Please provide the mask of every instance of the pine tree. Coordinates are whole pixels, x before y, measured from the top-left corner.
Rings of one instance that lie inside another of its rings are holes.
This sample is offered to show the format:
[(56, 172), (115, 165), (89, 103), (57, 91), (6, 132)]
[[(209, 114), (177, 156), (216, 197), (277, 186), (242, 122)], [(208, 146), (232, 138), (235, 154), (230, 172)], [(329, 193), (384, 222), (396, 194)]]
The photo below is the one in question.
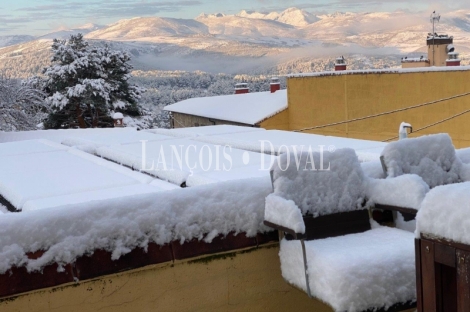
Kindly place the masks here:
[(109, 114), (113, 111), (132, 112), (138, 114), (140, 110), (137, 101), (144, 90), (127, 82), (131, 77), (130, 57), (127, 53), (119, 51), (111, 51), (107, 45), (103, 48), (91, 47), (83, 38), (82, 34), (72, 35), (68, 41), (54, 39), (52, 47), (53, 55), (52, 60), (53, 64), (44, 70), (46, 78), (45, 89), (48, 94), (46, 101), (53, 107), (53, 112), (49, 117), (45, 125), (48, 128), (61, 128), (78, 127), (82, 128), (95, 127), (113, 127), (113, 121)]

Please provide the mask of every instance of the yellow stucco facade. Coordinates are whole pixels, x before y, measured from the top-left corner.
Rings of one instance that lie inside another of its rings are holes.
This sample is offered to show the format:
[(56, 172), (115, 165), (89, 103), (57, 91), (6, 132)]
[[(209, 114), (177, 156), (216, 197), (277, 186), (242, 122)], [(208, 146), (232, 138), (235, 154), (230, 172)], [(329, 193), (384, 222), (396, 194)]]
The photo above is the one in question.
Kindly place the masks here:
[(138, 311), (180, 311), (303, 311), (332, 312), (330, 308), (317, 300), (311, 299), (303, 292), (287, 284), (282, 278), (278, 254), (279, 250), (277, 242), (266, 246), (182, 261), (178, 261), (149, 266), (139, 269), (106, 276), (100, 278), (32, 292), (17, 296), (0, 300), (0, 311), (5, 312), (41, 312), (66, 311), (70, 312), (105, 311), (119, 312)]
[(268, 118), (260, 123), (259, 126), (268, 130), (274, 129), (279, 130), (289, 130), (289, 116), (288, 109), (286, 109)]
[[(295, 130), (338, 122), (399, 109), (465, 93), (470, 91), (470, 70), (456, 70), (454, 71), (429, 71), (415, 72), (397, 71), (370, 73), (354, 73), (292, 77), (287, 80), (288, 92), (288, 110), (289, 130)], [(304, 132), (337, 136), (382, 141), (397, 136), (400, 123), (404, 121), (412, 124), (414, 130), (424, 127), (470, 109), (470, 95), (459, 98), (400, 112), (350, 123), (313, 130)], [(470, 147), (470, 112), (419, 132), (410, 136), (445, 132), (450, 134), (456, 148)]]

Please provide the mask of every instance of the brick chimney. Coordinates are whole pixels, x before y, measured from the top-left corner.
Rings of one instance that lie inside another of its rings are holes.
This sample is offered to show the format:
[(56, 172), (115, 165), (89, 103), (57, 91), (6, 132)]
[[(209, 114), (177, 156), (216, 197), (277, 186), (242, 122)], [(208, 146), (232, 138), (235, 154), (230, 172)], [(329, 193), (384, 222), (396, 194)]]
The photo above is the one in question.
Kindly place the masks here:
[(347, 66), (345, 60), (343, 56), (336, 58), (335, 63), (335, 71), (342, 71), (347, 69)]
[(446, 61), (446, 66), (460, 66), (461, 64), (460, 65), (461, 59), (460, 61), (459, 55), (456, 51), (455, 53), (452, 49), (452, 52), (449, 52)]
[(279, 78), (275, 77), (273, 77), (271, 78), (270, 87), (270, 91), (271, 93), (275, 93), (276, 91), (280, 90), (280, 83)]
[(237, 83), (235, 86), (235, 94), (244, 94), (249, 93), (249, 89), (247, 83)]

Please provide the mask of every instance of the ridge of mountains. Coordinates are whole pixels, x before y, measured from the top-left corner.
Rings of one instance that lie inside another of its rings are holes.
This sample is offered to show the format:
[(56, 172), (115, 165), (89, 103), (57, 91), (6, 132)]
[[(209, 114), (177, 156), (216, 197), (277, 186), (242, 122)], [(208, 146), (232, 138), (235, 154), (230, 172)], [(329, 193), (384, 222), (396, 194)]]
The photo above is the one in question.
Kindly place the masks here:
[[(382, 12), (340, 13), (317, 15), (298, 8), (289, 8), (281, 12), (260, 12), (243, 10), (237, 14), (227, 15), (222, 13), (210, 14), (201, 14), (194, 19), (183, 19), (160, 17), (138, 17), (120, 20), (110, 25), (87, 24), (73, 29), (64, 29), (37, 37), (27, 35), (11, 36), (0, 36), (0, 71), (21, 68), (20, 72), (28, 72), (28, 62), (32, 62), (31, 73), (42, 66), (41, 60), (47, 53), (47, 46), (53, 38), (67, 39), (71, 34), (83, 33), (86, 39), (97, 45), (105, 43), (132, 53), (135, 68), (142, 69), (217, 70), (221, 68), (234, 72), (245, 71), (253, 67), (264, 68), (302, 58), (334, 57), (345, 54), (383, 56), (396, 55), (398, 59), (407, 54), (423, 54), (426, 50), (425, 38), (431, 28), (428, 14), (399, 11), (391, 12)], [(465, 56), (470, 53), (470, 11), (459, 10), (443, 14), (440, 23), (436, 28), (438, 33), (445, 33), (454, 36), (455, 50)]]

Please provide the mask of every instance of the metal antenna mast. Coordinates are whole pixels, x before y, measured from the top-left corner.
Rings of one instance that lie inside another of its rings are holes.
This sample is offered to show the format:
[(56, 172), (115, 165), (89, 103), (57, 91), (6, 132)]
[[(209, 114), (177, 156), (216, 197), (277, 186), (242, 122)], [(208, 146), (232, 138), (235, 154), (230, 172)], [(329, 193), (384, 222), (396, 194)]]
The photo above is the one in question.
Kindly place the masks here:
[(433, 47), (432, 51), (433, 55), (433, 62), (432, 66), (436, 65), (435, 64), (435, 44), (434, 40), (436, 35), (435, 30), (435, 23), (440, 21), (440, 15), (434, 11), (433, 12), (430, 17), (430, 20), (432, 24), (433, 29), (432, 33), (433, 39)]

